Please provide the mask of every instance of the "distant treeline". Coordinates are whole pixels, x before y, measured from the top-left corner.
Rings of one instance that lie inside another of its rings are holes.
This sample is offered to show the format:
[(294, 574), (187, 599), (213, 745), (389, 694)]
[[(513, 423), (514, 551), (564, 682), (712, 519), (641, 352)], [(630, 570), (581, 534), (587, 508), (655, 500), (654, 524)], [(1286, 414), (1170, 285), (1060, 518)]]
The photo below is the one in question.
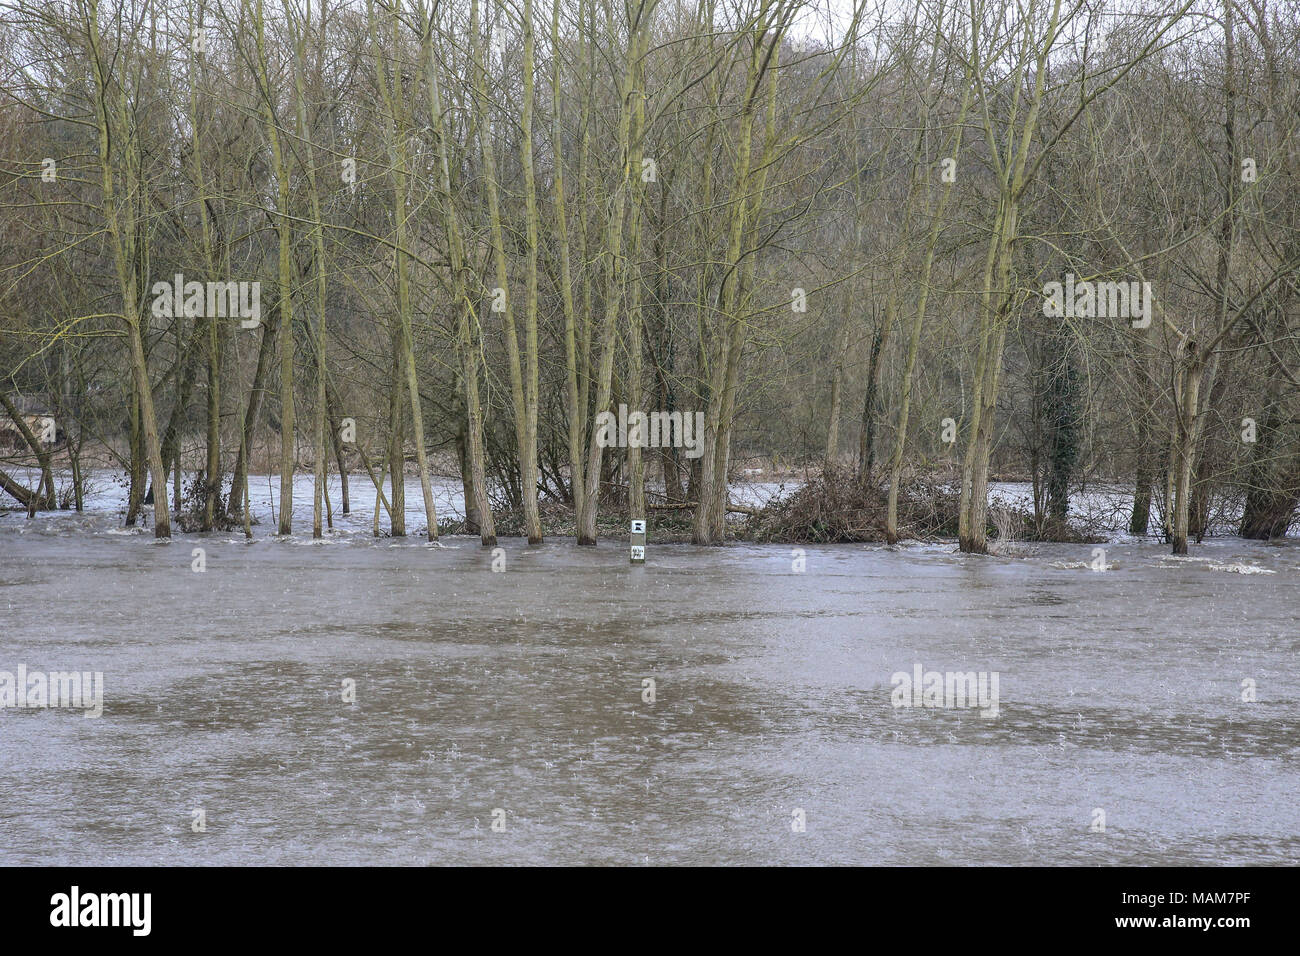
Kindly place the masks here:
[[(965, 552), (989, 549), (989, 475), (1019, 475), (1034, 483), (1029, 534), (1068, 537), (1068, 498), (1083, 482), (1104, 478), (1133, 486), (1132, 532), (1161, 534), (1182, 554), (1224, 501), (1238, 502), (1243, 536), (1283, 535), (1300, 501), (1300, 189), (1300, 7), (1289, 0), (1138, 0), (1130, 4), (965, 1), (493, 0), (6, 0), (0, 9), (0, 492), (33, 511), (56, 506), (53, 470), (68, 467), (77, 481), (90, 453), (110, 455), (130, 478), (129, 524), (153, 501), (155, 531), (244, 523), (252, 457), (272, 447), (280, 483), (279, 532), (292, 533), (294, 470), (316, 472), (315, 534), (322, 534), (322, 488), (328, 471), (368, 473), (394, 535), (405, 534), (406, 476), (417, 475), (431, 540), (438, 534), (430, 471), (460, 473), (470, 530), (491, 544), (499, 516), (541, 541), (545, 516), (567, 508), (579, 543), (595, 543), (601, 502), (638, 517), (657, 506), (690, 514), (690, 538), (705, 545), (726, 539), (729, 477), (753, 457), (822, 465), (887, 541), (909, 532), (917, 480), (952, 474), (951, 525)], [(599, 422), (619, 409), (704, 424), (691, 441), (648, 442), (630, 413), (611, 442)], [(25, 484), (15, 465), (37, 466), (41, 480)]]

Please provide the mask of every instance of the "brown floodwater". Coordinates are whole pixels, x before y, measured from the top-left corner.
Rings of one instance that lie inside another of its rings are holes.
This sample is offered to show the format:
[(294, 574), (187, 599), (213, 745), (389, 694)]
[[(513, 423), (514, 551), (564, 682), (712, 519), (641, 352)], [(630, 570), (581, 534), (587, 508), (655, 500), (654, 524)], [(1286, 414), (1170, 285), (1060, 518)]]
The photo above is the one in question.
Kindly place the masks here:
[[(237, 535), (179, 536), (169, 544), (121, 531), (111, 516), (0, 517), (0, 671), (92, 671), (105, 675), (101, 718), (68, 708), (0, 709), (0, 863), (9, 864), (1238, 864), (1300, 863), (1300, 548), (1220, 539), (1194, 549), (1195, 560), (1171, 561), (1160, 544), (1107, 545), (1107, 572), (1091, 570), (1092, 546), (1043, 545), (1029, 558), (959, 556), (950, 545), (806, 547), (802, 574), (788, 546), (651, 546), (645, 567), (629, 566), (625, 543), (503, 542), (504, 572), (474, 539), (374, 539), (362, 533), (245, 542)], [(892, 706), (892, 674), (924, 670), (998, 673), (1000, 701), (996, 719), (972, 709)], [(1254, 681), (1255, 702), (1243, 702), (1243, 681)]]

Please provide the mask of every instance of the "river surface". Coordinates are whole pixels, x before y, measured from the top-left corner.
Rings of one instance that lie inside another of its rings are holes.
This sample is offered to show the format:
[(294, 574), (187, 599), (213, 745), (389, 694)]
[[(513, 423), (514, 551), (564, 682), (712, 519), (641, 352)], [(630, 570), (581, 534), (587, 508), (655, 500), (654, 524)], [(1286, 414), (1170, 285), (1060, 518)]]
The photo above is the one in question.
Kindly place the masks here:
[[(103, 716), (89, 719), (73, 708), (0, 709), (0, 864), (1296, 864), (1300, 859), (1300, 548), (1219, 539), (1194, 548), (1192, 560), (1169, 560), (1162, 544), (1109, 544), (1105, 572), (1094, 571), (1092, 546), (1046, 545), (1029, 557), (968, 557), (948, 545), (807, 547), (802, 574), (789, 546), (651, 546), (646, 566), (629, 566), (625, 541), (579, 549), (566, 539), (535, 547), (507, 538), (496, 560), (473, 539), (389, 539), (342, 531), (315, 545), (306, 537), (179, 536), (170, 544), (121, 529), (116, 516), (0, 516), (0, 671), (96, 670), (104, 674)], [(924, 670), (998, 673), (1000, 701), (996, 718), (968, 708), (893, 707), (892, 674)], [(1255, 702), (1243, 702), (1243, 681), (1254, 681)], [(355, 681), (355, 702), (344, 702), (344, 681)]]

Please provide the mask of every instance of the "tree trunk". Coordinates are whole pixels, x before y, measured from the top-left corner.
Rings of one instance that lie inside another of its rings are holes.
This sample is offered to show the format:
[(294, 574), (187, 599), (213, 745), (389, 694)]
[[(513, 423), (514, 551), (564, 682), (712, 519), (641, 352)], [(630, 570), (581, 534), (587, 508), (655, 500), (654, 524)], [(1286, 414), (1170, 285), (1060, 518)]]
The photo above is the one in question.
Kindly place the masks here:
[(242, 502), (241, 509), (246, 507), (247, 495), (243, 492), (248, 483), (250, 449), (254, 441), (274, 353), (274, 345), (277, 339), (280, 319), (280, 304), (278, 300), (270, 308), (269, 321), (263, 323), (257, 362), (241, 427), (240, 447), (227, 500), (229, 510), (229, 503), (238, 500)]
[[(614, 356), (617, 337), (617, 321), (624, 278), (620, 263), (623, 256), (623, 228), (628, 204), (632, 199), (630, 162), (625, 162), (620, 183), (609, 200), (605, 242), (605, 306), (600, 332), (600, 358), (596, 384), (595, 409), (597, 413), (608, 410), (611, 396)], [(632, 102), (637, 59), (642, 53), (644, 24), (638, 21), (632, 25), (621, 88), (621, 106), (617, 144), (620, 156), (629, 156), (631, 147)], [(596, 545), (596, 524), (603, 456), (602, 443), (592, 440), (585, 475), (587, 483), (578, 519), (577, 544), (592, 546)]]
[[(566, 382), (566, 412), (568, 428), (569, 485), (576, 516), (582, 513), (585, 488), (583, 465), (585, 410), (580, 399), (575, 310), (572, 285), (570, 243), (565, 201), (561, 96), (561, 69), (552, 68), (552, 132), (554, 216), (559, 250), (561, 299), (563, 308)], [(560, 13), (560, 0), (553, 0), (551, 23), (552, 50), (560, 49), (559, 19)]]
[[(891, 322), (888, 318), (885, 324), (873, 330), (866, 389), (864, 397), (858, 454), (858, 470), (859, 480), (865, 482), (869, 480), (872, 472), (875, 449), (875, 411), (881, 367), (880, 358), (886, 329)], [(836, 369), (836, 386), (842, 374), (843, 350), (841, 350), (840, 362)], [(839, 407), (832, 407), (833, 420), (838, 428)], [(828, 440), (828, 461), (833, 457), (833, 450)], [(833, 400), (839, 398), (837, 388)]]
[(23, 439), (38, 461), (41, 473), (39, 485), (41, 492), (37, 495), (38, 507), (49, 510), (56, 508), (51, 458), (49, 451), (30, 429), (23, 415), (4, 392), (0, 390), (0, 403), (13, 421)]
[(1191, 482), (1199, 420), (1199, 391), (1205, 368), (1205, 359), (1191, 346), (1188, 354), (1181, 364), (1176, 391), (1178, 406), (1176, 429), (1172, 541), (1172, 554), (1185, 556), (1188, 552), (1188, 536)]
[(469, 453), (467, 436), (468, 428), (466, 421), (462, 421), (456, 437), (456, 444), (465, 505), (464, 528), (466, 534), (480, 534), (479, 512)]
[(478, 381), (478, 360), (481, 337), (475, 330), (482, 329), (468, 292), (464, 246), (452, 190), (448, 141), (444, 126), (442, 100), (437, 71), (438, 66), (432, 41), (434, 27), (432, 13), (424, 39), (426, 70), (433, 129), (436, 139), (442, 218), (450, 262), (452, 287), (457, 313), (457, 347), (460, 359), (460, 375), (466, 417), (464, 425), (471, 485), (467, 490), (466, 505), (467, 524), (472, 510), (483, 547), (496, 547), (494, 522), (487, 495), (482, 413)]
[(322, 371), (329, 428), (341, 484), (341, 514), (346, 515), (350, 514), (350, 495), (346, 456), (341, 432), (342, 424), (339, 406), (335, 392), (329, 383), (328, 376)]
[(1277, 461), (1279, 453), (1279, 429), (1284, 419), (1279, 410), (1279, 399), (1275, 394), (1259, 424), (1247, 485), (1248, 491), (1239, 531), (1240, 537), (1262, 540), (1285, 536), (1300, 502), (1300, 482), (1296, 479), (1300, 471), (1294, 458)]
[(99, 28), (98, 3), (91, 3), (86, 20), (95, 90), (95, 103), (102, 184), (103, 211), (114, 259), (122, 302), (122, 316), (127, 331), (129, 358), (144, 454), (155, 486), (160, 491), (155, 500), (155, 538), (170, 538), (170, 513), (165, 492), (165, 474), (144, 344), (138, 297), (140, 264), (138, 260), (137, 236), (134, 227), (124, 233), (119, 220), (113, 166), (114, 149), (122, 149), (128, 190), (140, 187), (138, 157), (130, 147), (130, 111), (126, 84), (118, 82), (115, 109), (110, 113), (110, 83), (104, 69), (112, 60), (102, 48)]
[(402, 374), (403, 359), (401, 354), (400, 333), (395, 330), (394, 352), (392, 358), (392, 377), (389, 392), (389, 441), (387, 458), (390, 481), (390, 532), (393, 537), (402, 537), (406, 535), (405, 524), (404, 421), (402, 395), (405, 385)]
[[(529, 204), (534, 207), (530, 216), (530, 265), (525, 298), (527, 315), (526, 350), (532, 349), (529, 358), (529, 386), (525, 386), (514, 317), (513, 297), (510, 293), (492, 128), (488, 113), (489, 103), (486, 86), (486, 68), (483, 53), (484, 39), (478, 27), (478, 0), (471, 0), (471, 45), (475, 63), (475, 102), (483, 168), (482, 175), (484, 192), (487, 200), (490, 242), (494, 259), (496, 285), (505, 299), (502, 313), (520, 477), (520, 492), (526, 533), (531, 544), (541, 542), (542, 534), (537, 499), (537, 465), (534, 433), (530, 441), (530, 423), (536, 420), (535, 400), (529, 403), (529, 395), (536, 395), (536, 232), (535, 187)], [(530, 69), (524, 66), (528, 119), (531, 123), (533, 80)], [(532, 183), (531, 158), (531, 129), (524, 129), (525, 148), (529, 153), (529, 168), (524, 171), (527, 182)], [(531, 52), (532, 32), (529, 25), (526, 54)]]

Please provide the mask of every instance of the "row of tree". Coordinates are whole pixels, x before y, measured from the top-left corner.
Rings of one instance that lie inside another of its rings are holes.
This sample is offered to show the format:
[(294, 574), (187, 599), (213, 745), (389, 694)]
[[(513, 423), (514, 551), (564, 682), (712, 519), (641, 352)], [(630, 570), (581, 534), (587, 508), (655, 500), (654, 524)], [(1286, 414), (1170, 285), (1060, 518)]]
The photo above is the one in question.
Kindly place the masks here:
[[(855, 481), (887, 491), (887, 537), (898, 539), (898, 496), (915, 473), (947, 465), (960, 477), (960, 548), (986, 551), (990, 474), (1030, 475), (1040, 532), (1063, 529), (1079, 483), (1099, 477), (1132, 483), (1134, 533), (1160, 528), (1178, 554), (1207, 528), (1216, 504), (1239, 501), (1243, 535), (1284, 534), (1300, 499), (1300, 343), (1292, 326), (1300, 293), (1300, 9), (1268, 0), (1056, 0), (809, 3), (792, 0), (338, 0), (8, 0), (0, 15), (0, 400), (41, 480), (30, 488), (0, 467), (0, 488), (31, 509), (55, 506), (53, 470), (65, 455), (79, 489), (85, 448), (105, 448), (130, 476), (129, 524), (152, 495), (156, 535), (167, 536), (182, 501), (182, 458), (198, 475), (188, 501), (195, 528), (249, 520), (248, 476), (260, 437), (277, 438), (281, 534), (291, 534), (295, 470), (315, 470), (314, 535), (323, 534), (327, 471), (366, 470), (393, 535), (405, 534), (407, 456), (413, 451), (430, 541), (439, 533), (430, 475), (451, 462), (464, 485), (467, 529), (495, 541), (494, 511), (517, 513), (530, 542), (543, 539), (541, 499), (572, 506), (579, 543), (595, 544), (601, 499), (640, 517), (658, 504), (691, 509), (697, 543), (723, 541), (736, 460), (752, 452), (840, 462), (852, 435)], [(595, 437), (596, 414), (618, 406), (705, 414), (703, 454), (687, 458), (679, 447), (607, 449)], [(60, 450), (33, 429), (18, 396), (44, 395), (67, 440)], [(236, 282), (258, 283), (257, 314), (236, 313)], [(1053, 281), (1077, 296), (1065, 309), (1044, 306)]]

